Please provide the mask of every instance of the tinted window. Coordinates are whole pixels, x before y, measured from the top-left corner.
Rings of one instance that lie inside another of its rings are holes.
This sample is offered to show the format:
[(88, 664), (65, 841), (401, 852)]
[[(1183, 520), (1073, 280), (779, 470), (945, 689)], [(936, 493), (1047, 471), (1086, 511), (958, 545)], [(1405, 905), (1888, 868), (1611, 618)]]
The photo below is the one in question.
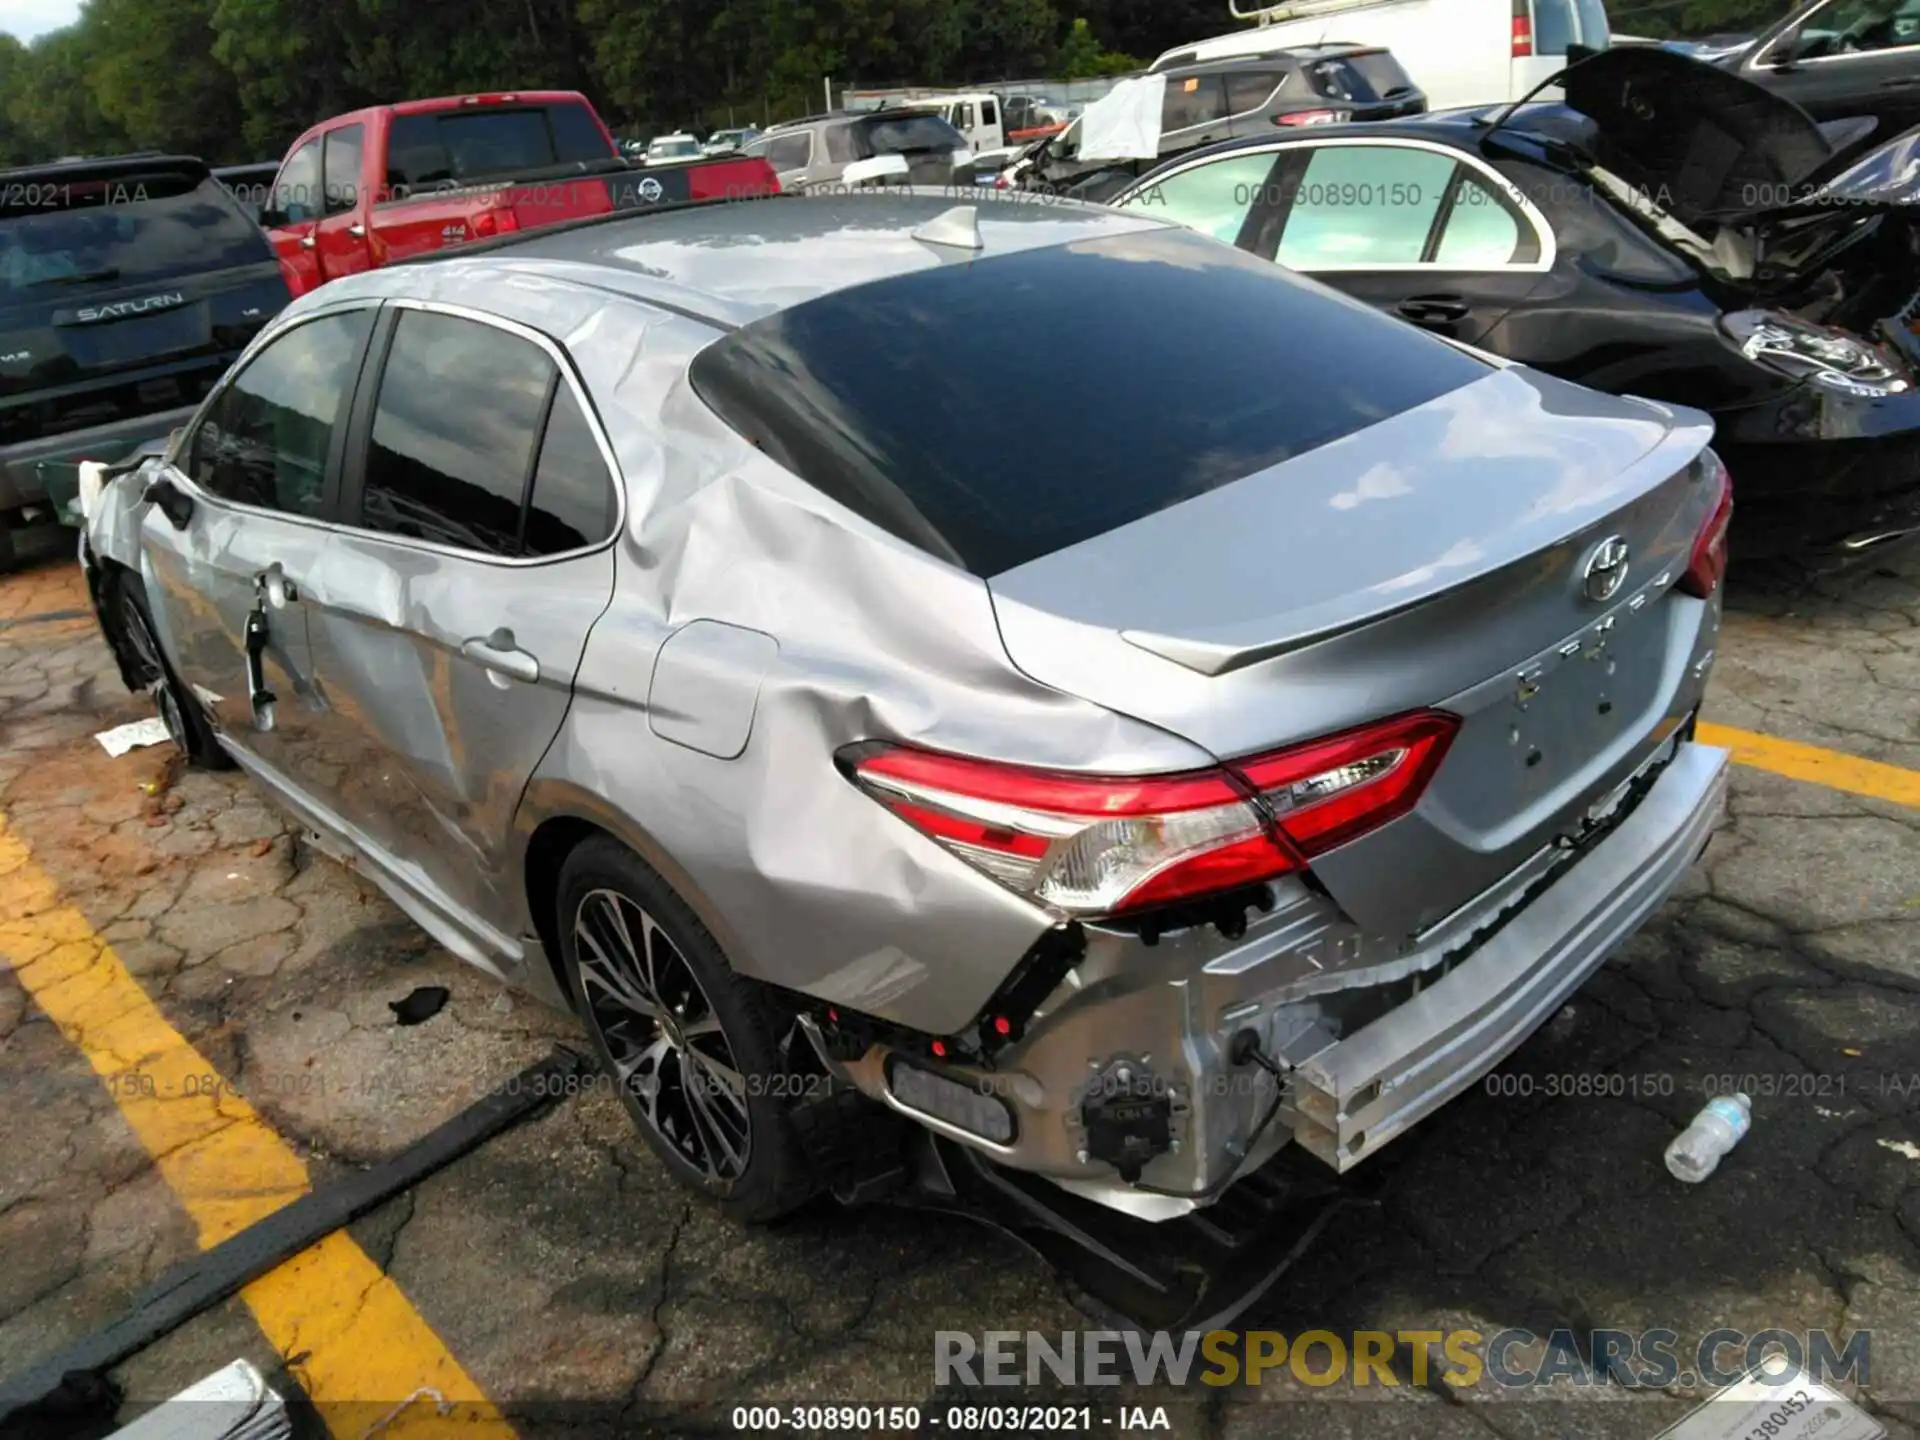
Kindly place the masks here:
[(317, 319), (293, 328), (258, 352), (215, 402), (193, 437), (190, 467), (196, 483), (221, 499), (311, 517), (321, 512), (330, 441), (357, 368), (360, 352), (372, 323), (372, 310), (361, 310)]
[(562, 384), (556, 392), (537, 463), (526, 522), (525, 554), (552, 555), (594, 544), (606, 538), (616, 510), (608, 469), (586, 418), (569, 386)]
[(1499, 266), (1537, 258), (1538, 247), (1531, 230), (1485, 183), (1464, 171), (1455, 184), (1451, 208), (1434, 257), (1435, 264), (1469, 269)]
[[(854, 128), (849, 125), (828, 125), (821, 133), (824, 140), (826, 158), (830, 163), (841, 164), (852, 163), (860, 158), (855, 143)], [(803, 158), (796, 163), (796, 168), (805, 164), (807, 160)]]
[[(799, 170), (807, 167), (810, 160), (812, 140), (810, 132), (801, 132), (796, 134), (778, 136), (765, 143), (764, 153), (771, 167), (777, 172)], [(849, 145), (847, 158), (852, 159)], [(846, 130), (842, 128), (841, 135), (847, 134)]]
[(1572, 0), (1533, 0), (1533, 32), (1535, 53), (1542, 56), (1563, 56), (1569, 43), (1577, 40), (1576, 21)]
[(1455, 165), (1451, 157), (1430, 151), (1390, 146), (1328, 146), (1316, 149), (1297, 186), (1276, 258), (1283, 265), (1306, 269), (1416, 263), (1421, 260)]
[(1312, 83), (1317, 92), (1325, 96), (1357, 104), (1370, 104), (1404, 97), (1414, 88), (1409, 77), (1389, 52), (1375, 51), (1315, 63), (1309, 71)]
[(982, 125), (991, 126), (997, 122), (996, 106), (992, 100), (981, 101), (981, 109)]
[(410, 190), (452, 180), (451, 158), (440, 140), (437, 117), (429, 115), (404, 115), (393, 118), (388, 137), (387, 184), (398, 189)]
[(1263, 106), (1285, 77), (1285, 72), (1269, 70), (1230, 73), (1226, 78), (1228, 113), (1237, 114), (1256, 110)]
[(33, 287), (64, 287), (64, 294), (85, 295), (87, 282), (101, 286), (159, 279), (271, 261), (268, 242), (218, 181), (189, 174), (155, 173), (100, 179), (77, 178), (43, 186), (22, 181), (12, 189), (0, 184), (0, 298)]
[(299, 223), (318, 218), (322, 212), (323, 198), (319, 140), (314, 140), (300, 146), (285, 162), (275, 183), (269, 217), (273, 223)]
[[(1364, 305), (1330, 295), (1261, 260), (1178, 229), (1158, 230), (1005, 254), (987, 264), (940, 267), (841, 290), (746, 325), (703, 351), (690, 367), (695, 390), (737, 431), (812, 484), (882, 526), (981, 575), (993, 575), (1224, 485), (1425, 402), (1487, 374), (1484, 364)], [(979, 443), (984, 416), (995, 434), (1020, 436), (1018, 452)]]
[(1230, 244), (1235, 242), (1250, 211), (1259, 201), (1276, 159), (1272, 153), (1234, 156), (1187, 169), (1158, 182), (1127, 201), (1126, 206), (1204, 233)]
[(918, 114), (859, 122), (865, 146), (870, 156), (940, 150), (950, 151), (966, 147), (966, 140), (950, 123), (938, 115)]
[(557, 372), (541, 348), (499, 329), (456, 317), (408, 310), (401, 312), (382, 376), (366, 458), (361, 524), (373, 530), (501, 556), (519, 553), (522, 504), (542, 410)]
[(1226, 92), (1221, 75), (1169, 77), (1163, 104), (1162, 132), (1182, 129), (1220, 119), (1227, 114)]
[(357, 193), (361, 166), (364, 126), (356, 124), (326, 133), (324, 138), (323, 181), (327, 214), (333, 214), (351, 210), (357, 202)]
[(596, 162), (613, 157), (615, 153), (593, 114), (586, 106), (576, 103), (563, 103), (545, 107), (551, 127), (557, 160), (563, 164)]

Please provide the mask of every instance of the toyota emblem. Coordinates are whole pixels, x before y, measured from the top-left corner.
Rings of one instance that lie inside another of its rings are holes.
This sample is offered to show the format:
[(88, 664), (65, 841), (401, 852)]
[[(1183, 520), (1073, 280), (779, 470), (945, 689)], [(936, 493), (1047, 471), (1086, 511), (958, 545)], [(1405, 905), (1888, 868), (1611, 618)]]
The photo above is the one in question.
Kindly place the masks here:
[(641, 198), (648, 203), (653, 203), (660, 200), (664, 192), (662, 184), (656, 177), (645, 177), (639, 183), (638, 188)]
[(1596, 602), (1606, 602), (1618, 593), (1624, 584), (1629, 568), (1629, 547), (1621, 536), (1612, 535), (1601, 541), (1589, 554), (1582, 571), (1583, 590), (1587, 598)]

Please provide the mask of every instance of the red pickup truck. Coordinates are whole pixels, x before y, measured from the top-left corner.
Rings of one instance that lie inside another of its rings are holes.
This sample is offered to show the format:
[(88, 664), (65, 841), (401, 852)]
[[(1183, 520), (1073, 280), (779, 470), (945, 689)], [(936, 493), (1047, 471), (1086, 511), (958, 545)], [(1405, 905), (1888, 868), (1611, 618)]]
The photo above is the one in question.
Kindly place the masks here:
[(260, 217), (296, 298), (326, 281), (468, 241), (588, 216), (686, 201), (770, 194), (780, 187), (765, 159), (732, 156), (645, 167), (630, 166), (588, 100), (576, 91), (522, 91), (420, 100), (350, 112), (319, 124), (297, 139), (280, 166)]

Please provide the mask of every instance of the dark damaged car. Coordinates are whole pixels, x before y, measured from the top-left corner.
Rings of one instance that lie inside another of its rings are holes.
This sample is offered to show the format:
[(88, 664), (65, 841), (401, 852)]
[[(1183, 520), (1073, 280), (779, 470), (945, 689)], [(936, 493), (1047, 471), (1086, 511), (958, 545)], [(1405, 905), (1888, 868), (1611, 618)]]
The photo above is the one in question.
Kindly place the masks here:
[(119, 461), (182, 424), (259, 329), (288, 303), (289, 294), (266, 238), (202, 161), (187, 156), (137, 155), (0, 171), (0, 574), (33, 550), (66, 545), (53, 523), (57, 509), (75, 497), (79, 461)]
[(1920, 172), (1913, 133), (1863, 153), (1789, 103), (1724, 71), (1659, 48), (1622, 47), (1588, 58), (1564, 73), (1565, 102), (1463, 112), (1223, 145), (1157, 169), (1115, 201), (1209, 232), (1452, 339), (1602, 390), (1697, 406), (1713, 413), (1720, 451), (1742, 494), (1733, 539), (1735, 557), (1850, 561), (1920, 531)]

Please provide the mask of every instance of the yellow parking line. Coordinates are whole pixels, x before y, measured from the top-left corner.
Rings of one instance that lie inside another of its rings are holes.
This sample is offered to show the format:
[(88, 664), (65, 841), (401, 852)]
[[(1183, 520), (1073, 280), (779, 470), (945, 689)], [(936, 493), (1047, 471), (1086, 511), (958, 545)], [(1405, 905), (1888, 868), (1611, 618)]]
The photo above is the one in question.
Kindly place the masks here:
[(1920, 771), (1864, 759), (1811, 745), (1703, 722), (1698, 726), (1697, 738), (1704, 743), (1729, 749), (1737, 763), (1841, 791), (1920, 808)]
[[(27, 991), (107, 1084), (123, 1116), (197, 1226), (201, 1247), (210, 1247), (310, 1191), (305, 1164), (170, 1023), (80, 912), (61, 902), (57, 888), (0, 815), (0, 917), (0, 962), (10, 965)], [(402, 1291), (346, 1233), (337, 1231), (240, 1291), (268, 1340), (292, 1365), (332, 1434), (358, 1437), (414, 1396), (380, 1433), (404, 1438), (457, 1432), (506, 1440), (513, 1432)]]

